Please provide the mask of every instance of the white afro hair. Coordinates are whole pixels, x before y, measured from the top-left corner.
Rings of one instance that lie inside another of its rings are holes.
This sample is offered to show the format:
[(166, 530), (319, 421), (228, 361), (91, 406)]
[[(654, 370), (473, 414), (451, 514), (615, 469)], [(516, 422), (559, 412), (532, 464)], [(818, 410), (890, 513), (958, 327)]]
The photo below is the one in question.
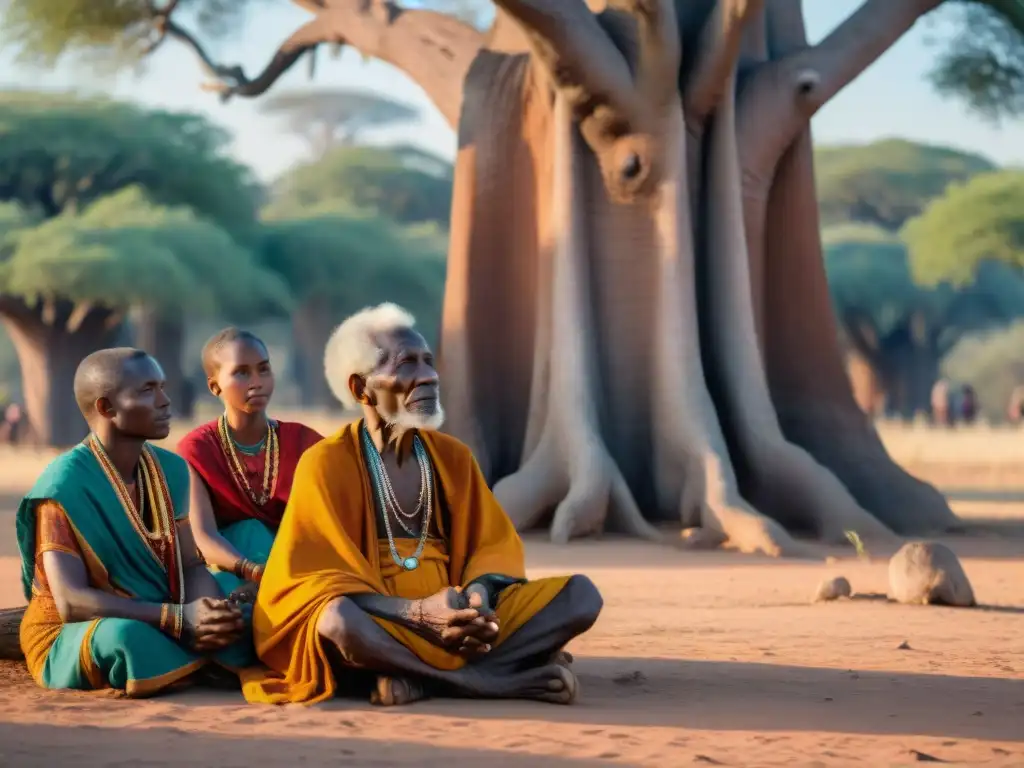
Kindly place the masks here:
[(333, 395), (347, 409), (355, 409), (358, 405), (349, 388), (349, 380), (352, 375), (368, 375), (379, 365), (381, 352), (376, 340), (382, 335), (415, 328), (415, 319), (412, 314), (393, 303), (384, 303), (373, 307), (368, 307), (350, 316), (333, 331), (326, 345), (324, 357), (324, 367), (326, 380)]

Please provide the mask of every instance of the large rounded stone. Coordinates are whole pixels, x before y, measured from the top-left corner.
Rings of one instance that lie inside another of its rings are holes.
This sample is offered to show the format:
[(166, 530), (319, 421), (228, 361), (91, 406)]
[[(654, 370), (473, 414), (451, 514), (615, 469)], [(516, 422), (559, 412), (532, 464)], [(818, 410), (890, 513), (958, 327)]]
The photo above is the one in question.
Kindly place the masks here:
[(911, 542), (903, 546), (891, 559), (889, 565), (889, 598), (897, 602), (907, 604), (931, 604), (966, 607), (976, 605), (972, 587), (957, 557), (947, 546), (932, 542)]

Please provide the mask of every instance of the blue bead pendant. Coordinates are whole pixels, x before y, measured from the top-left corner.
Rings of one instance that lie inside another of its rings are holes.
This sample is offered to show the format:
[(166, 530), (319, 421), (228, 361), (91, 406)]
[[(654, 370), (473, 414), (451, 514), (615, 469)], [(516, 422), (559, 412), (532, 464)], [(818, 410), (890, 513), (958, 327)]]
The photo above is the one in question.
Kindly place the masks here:
[(418, 558), (414, 557), (409, 557), (404, 560), (402, 564), (404, 568), (408, 571), (414, 570), (418, 567), (419, 563)]

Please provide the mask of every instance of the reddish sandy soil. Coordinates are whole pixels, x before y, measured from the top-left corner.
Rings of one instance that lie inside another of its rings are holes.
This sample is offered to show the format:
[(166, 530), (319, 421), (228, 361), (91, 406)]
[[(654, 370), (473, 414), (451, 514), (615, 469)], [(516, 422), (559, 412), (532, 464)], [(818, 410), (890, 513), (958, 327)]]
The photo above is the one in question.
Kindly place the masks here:
[[(991, 607), (979, 610), (903, 607), (865, 599), (813, 605), (808, 600), (821, 577), (843, 574), (860, 593), (885, 591), (885, 552), (876, 561), (780, 562), (725, 553), (694, 553), (627, 542), (603, 541), (558, 548), (537, 539), (528, 542), (530, 570), (535, 575), (569, 570), (588, 573), (605, 593), (605, 611), (593, 631), (574, 645), (583, 694), (576, 707), (499, 702), (427, 701), (403, 709), (379, 710), (361, 701), (339, 701), (323, 707), (249, 707), (234, 693), (194, 690), (144, 702), (113, 698), (106, 694), (48, 693), (36, 688), (18, 664), (0, 664), (0, 766), (207, 766), (250, 768), (262, 765), (446, 766), (455, 764), (544, 767), (620, 764), (664, 768), (680, 765), (907, 765), (927, 758), (972, 765), (1024, 766), (1024, 555), (1020, 525), (1009, 518), (999, 534), (949, 540), (961, 555), (980, 601)], [(0, 545), (0, 606), (19, 603), (13, 543), (5, 536)], [(11, 530), (9, 513), (0, 513), (0, 530)]]
[[(956, 490), (956, 511), (975, 520), (988, 519), (989, 533), (947, 540), (959, 554), (985, 610), (898, 606), (867, 599), (813, 605), (808, 601), (822, 577), (844, 574), (859, 594), (885, 592), (887, 552), (873, 552), (873, 562), (858, 562), (847, 549), (839, 560), (814, 562), (782, 562), (727, 553), (698, 553), (610, 540), (558, 548), (531, 536), (527, 555), (532, 575), (570, 571), (590, 574), (605, 594), (605, 610), (593, 631), (573, 645), (583, 696), (573, 708), (531, 703), (430, 701), (399, 710), (378, 710), (361, 701), (339, 701), (322, 707), (248, 707), (238, 694), (195, 690), (146, 701), (115, 699), (106, 694), (49, 693), (35, 688), (19, 664), (0, 662), (0, 767), (203, 766), (254, 768), (261, 766), (439, 766), (480, 764), (529, 768), (617, 764), (666, 768), (687, 765), (855, 765), (873, 768), (927, 761), (927, 756), (961, 765), (1024, 766), (1024, 465), (1020, 461), (1021, 432), (982, 428), (964, 431), (887, 428), (882, 433), (891, 451), (918, 475)], [(48, 456), (1, 451), (0, 467), (0, 607), (20, 604), (12, 510)]]

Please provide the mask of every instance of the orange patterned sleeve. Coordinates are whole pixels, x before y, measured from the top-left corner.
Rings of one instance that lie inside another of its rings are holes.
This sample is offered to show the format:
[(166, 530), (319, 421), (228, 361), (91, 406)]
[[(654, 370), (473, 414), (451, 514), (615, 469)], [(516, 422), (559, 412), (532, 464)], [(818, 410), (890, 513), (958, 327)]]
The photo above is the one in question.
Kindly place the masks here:
[(53, 551), (61, 552), (82, 558), (82, 553), (75, 534), (63, 508), (57, 501), (48, 499), (40, 502), (36, 508), (37, 530), (36, 555), (38, 560), (44, 552)]

